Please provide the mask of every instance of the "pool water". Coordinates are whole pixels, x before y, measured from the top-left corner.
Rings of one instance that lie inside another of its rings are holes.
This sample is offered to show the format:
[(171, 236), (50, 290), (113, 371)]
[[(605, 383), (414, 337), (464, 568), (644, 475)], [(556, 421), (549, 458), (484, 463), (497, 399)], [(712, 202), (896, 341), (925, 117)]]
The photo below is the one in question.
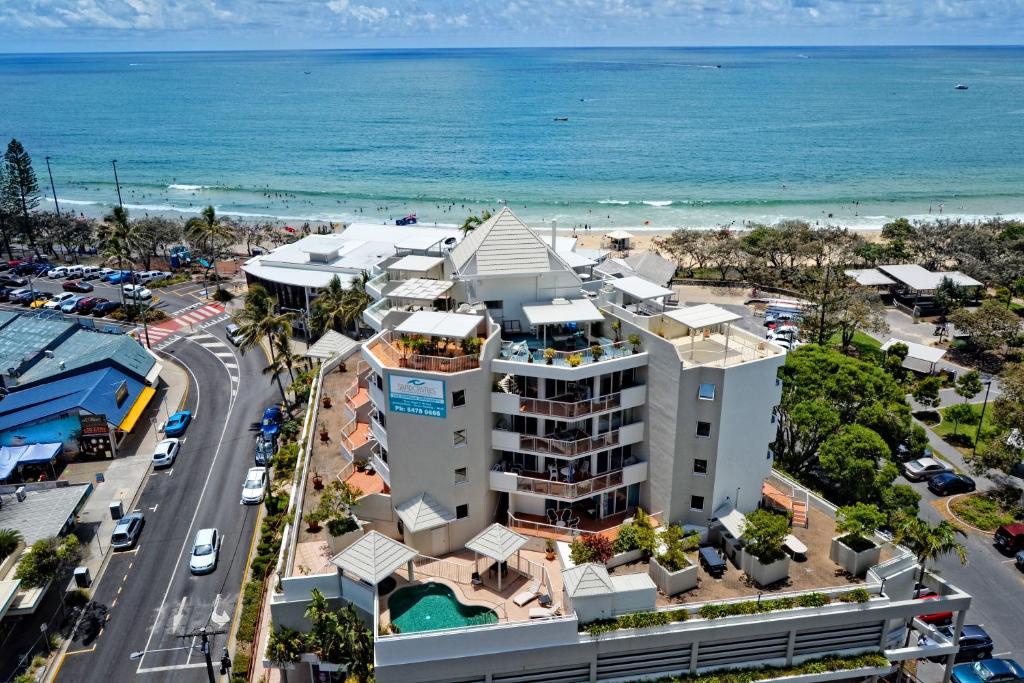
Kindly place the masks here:
[(401, 633), (417, 632), (497, 623), (498, 619), (496, 612), (488, 607), (465, 605), (458, 601), (452, 589), (443, 584), (433, 582), (401, 588), (395, 592), (388, 601), (391, 621), (398, 626)]

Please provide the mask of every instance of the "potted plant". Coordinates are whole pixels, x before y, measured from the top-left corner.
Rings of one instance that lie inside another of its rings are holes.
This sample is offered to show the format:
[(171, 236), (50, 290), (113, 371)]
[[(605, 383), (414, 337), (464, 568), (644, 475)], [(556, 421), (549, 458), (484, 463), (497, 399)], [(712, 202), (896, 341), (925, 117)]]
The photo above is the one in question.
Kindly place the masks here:
[(399, 341), (399, 345), (402, 355), (399, 361), (400, 367), (408, 367), (408, 355), (412, 348), (411, 343), (412, 339), (406, 334), (402, 334)]
[(568, 365), (573, 368), (578, 367), (582, 363), (583, 359), (582, 355), (578, 353), (574, 353), (569, 356), (567, 360)]
[(321, 531), (321, 524), (322, 519), (318, 511), (314, 510), (307, 513), (303, 518), (306, 522), (308, 526), (307, 531), (314, 533)]
[(672, 525), (659, 534), (661, 551), (657, 556), (651, 559), (648, 568), (649, 575), (661, 592), (669, 596), (677, 594), (696, 587), (698, 578), (697, 565), (692, 562), (686, 553), (697, 551), (700, 537), (696, 532), (687, 533), (680, 525)]
[(614, 335), (614, 340), (613, 344), (616, 349), (621, 348), (621, 321), (615, 320), (611, 325)]
[(312, 481), (314, 486), (314, 490), (322, 490), (324, 485), (323, 484), (323, 478), (319, 471), (315, 470), (312, 477)]
[(590, 346), (589, 351), (591, 355), (594, 362), (598, 361), (604, 353), (604, 348), (599, 344), (595, 343)]
[(610, 568), (645, 558), (649, 558), (654, 552), (657, 544), (656, 533), (648, 515), (641, 509), (637, 509), (635, 516), (632, 520), (623, 524), (619, 528), (619, 533), (613, 545), (614, 555), (606, 565)]
[(554, 540), (549, 538), (545, 542), (545, 554), (546, 560), (551, 561), (555, 560), (555, 552), (556, 546)]
[(553, 365), (553, 360), (556, 355), (556, 349), (549, 347), (543, 351), (543, 356), (547, 365)]
[(789, 523), (787, 517), (773, 513), (764, 509), (760, 509), (746, 516), (742, 539), (745, 543), (741, 559), (741, 568), (757, 585), (764, 586), (778, 582), (788, 577), (790, 558), (784, 551), (784, 538), (789, 532)]
[(327, 428), (325, 423), (321, 422), (319, 425), (319, 434), (321, 442), (329, 442), (329, 432)]
[(323, 408), (328, 409), (332, 407), (332, 401), (330, 396), (326, 394), (322, 396), (322, 402)]
[(462, 349), (465, 354), (470, 355), (474, 355), (479, 354), (482, 344), (482, 340), (478, 337), (470, 337), (472, 338), (467, 338), (462, 341)]
[(869, 536), (886, 521), (885, 515), (873, 504), (858, 503), (854, 505), (838, 508), (836, 530), (838, 534), (832, 540), (829, 557), (853, 576), (862, 576), (866, 574), (867, 569), (879, 562), (881, 549)]
[(628, 341), (632, 348), (633, 353), (639, 353), (642, 341), (640, 335), (636, 334), (632, 334), (628, 336)]

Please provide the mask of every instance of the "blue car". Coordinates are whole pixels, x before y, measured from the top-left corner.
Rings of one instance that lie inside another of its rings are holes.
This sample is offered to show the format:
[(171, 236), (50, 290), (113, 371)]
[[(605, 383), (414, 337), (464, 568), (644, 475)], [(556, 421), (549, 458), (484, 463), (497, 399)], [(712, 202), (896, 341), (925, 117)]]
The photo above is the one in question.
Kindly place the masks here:
[(261, 432), (264, 440), (272, 443), (276, 438), (281, 424), (283, 420), (283, 414), (280, 408), (275, 405), (265, 409), (261, 423)]
[(121, 271), (110, 274), (107, 281), (111, 284), (117, 284), (130, 282), (133, 274), (131, 271)]
[(1024, 679), (1024, 667), (1013, 659), (986, 659), (970, 663), (961, 664), (953, 667), (952, 680), (957, 683), (1013, 683)]
[(171, 416), (168, 420), (164, 430), (165, 436), (172, 437), (179, 437), (185, 432), (192, 419), (191, 411), (185, 410), (177, 412)]

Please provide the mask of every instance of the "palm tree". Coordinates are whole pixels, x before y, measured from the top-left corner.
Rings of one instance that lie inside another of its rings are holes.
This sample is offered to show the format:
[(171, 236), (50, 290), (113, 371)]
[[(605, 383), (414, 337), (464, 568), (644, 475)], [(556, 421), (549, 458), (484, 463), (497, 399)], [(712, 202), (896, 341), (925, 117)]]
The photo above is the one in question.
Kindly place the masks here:
[(359, 323), (366, 308), (372, 303), (373, 299), (366, 290), (366, 284), (369, 279), (368, 271), (363, 271), (350, 285), (345, 291), (342, 307), (346, 324), (352, 323), (354, 328), (354, 336), (358, 338)]
[[(232, 242), (234, 238), (234, 232), (229, 226), (221, 222), (213, 206), (207, 206), (198, 217), (190, 219), (186, 224), (186, 236), (196, 246), (198, 251), (206, 256), (207, 263), (206, 270), (207, 275), (212, 267), (216, 278), (216, 258), (224, 244)], [(218, 278), (217, 283), (217, 289), (220, 290), (220, 283)]]
[(341, 333), (347, 323), (345, 301), (346, 291), (337, 275), (334, 275), (328, 283), (326, 287), (321, 290), (313, 304), (310, 322), (319, 335), (328, 328)]
[(303, 616), (311, 622), (310, 645), (322, 661), (345, 665), (348, 673), (354, 680), (365, 681), (370, 680), (372, 669), (373, 638), (351, 604), (339, 610), (333, 610), (319, 590), (313, 589), (311, 601)]
[(0, 529), (0, 560), (4, 559), (14, 552), (23, 539), (21, 532), (15, 529), (8, 528)]
[(486, 209), (484, 209), (479, 216), (471, 215), (466, 218), (460, 228), (464, 236), (474, 230), (491, 217), (491, 213)]
[[(116, 263), (119, 271), (124, 270), (124, 263), (133, 264), (133, 255), (140, 237), (136, 229), (135, 224), (130, 221), (128, 212), (122, 207), (118, 206), (113, 208), (110, 214), (104, 217), (104, 224), (99, 233), (104, 246), (102, 254), (109, 263)], [(120, 287), (122, 308), (125, 304), (123, 287)]]
[(290, 406), (284, 386), (281, 380), (281, 375), (289, 370), (282, 356), (278, 355), (271, 358), (271, 362), (262, 370), (262, 374), (270, 376), (272, 382), (276, 382), (282, 397), (282, 400), (285, 406)]
[(277, 357), (286, 368), (292, 384), (295, 382), (294, 367), (300, 358), (292, 351), (288, 337), (280, 335), (278, 335), (272, 343), (276, 343), (276, 353)]
[(274, 339), (280, 335), (286, 339), (292, 335), (291, 320), (294, 314), (290, 312), (275, 313), (277, 302), (261, 285), (252, 285), (248, 291), (242, 309), (233, 315), (233, 321), (240, 326), (240, 349), (243, 353), (258, 346), (264, 338), (268, 341), (272, 362), (277, 354)]

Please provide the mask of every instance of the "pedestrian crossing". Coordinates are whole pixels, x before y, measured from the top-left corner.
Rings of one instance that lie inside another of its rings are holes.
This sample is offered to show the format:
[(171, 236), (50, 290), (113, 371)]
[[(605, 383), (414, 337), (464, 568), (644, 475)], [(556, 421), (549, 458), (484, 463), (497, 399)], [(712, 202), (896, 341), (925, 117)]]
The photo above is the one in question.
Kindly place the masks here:
[(209, 333), (201, 332), (188, 335), (186, 338), (209, 351), (219, 359), (228, 372), (231, 384), (231, 398), (233, 401), (237, 394), (240, 381), (240, 370), (235, 355), (227, 344), (219, 338)]
[(195, 332), (227, 320), (229, 316), (225, 312), (224, 307), (219, 304), (200, 304), (181, 309), (173, 313), (171, 319), (148, 327), (148, 331), (141, 327), (136, 329), (136, 337), (145, 343), (147, 339), (150, 346), (157, 350), (161, 350), (182, 338), (182, 334)]

